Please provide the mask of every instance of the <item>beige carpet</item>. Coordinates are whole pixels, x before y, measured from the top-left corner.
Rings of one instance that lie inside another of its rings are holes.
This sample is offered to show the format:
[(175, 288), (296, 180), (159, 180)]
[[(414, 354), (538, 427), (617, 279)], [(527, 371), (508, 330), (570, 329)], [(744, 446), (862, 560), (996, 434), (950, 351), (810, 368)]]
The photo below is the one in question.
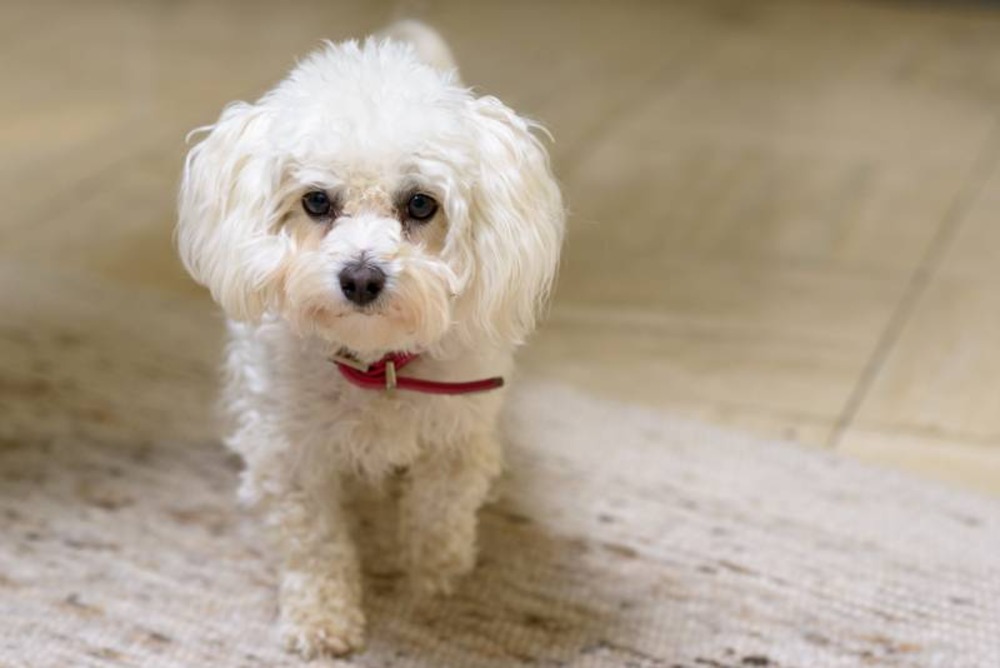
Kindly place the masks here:
[[(369, 651), (342, 665), (377, 667), (611, 666), (722, 667), (928, 666), (986, 668), (1000, 665), (1000, 503), (869, 468), (820, 452), (756, 440), (589, 397), (535, 378), (517, 383), (507, 421), (512, 471), (503, 484), (504, 499), (484, 514), (481, 566), (451, 600), (414, 602), (397, 593), (397, 575), (373, 566), (366, 603), (371, 619)], [(301, 663), (278, 650), (273, 631), (273, 572), (249, 522), (233, 506), (236, 465), (217, 444), (210, 419), (220, 319), (208, 308), (152, 293), (6, 264), (0, 277), (0, 666), (40, 668), (102, 666), (287, 666)]]

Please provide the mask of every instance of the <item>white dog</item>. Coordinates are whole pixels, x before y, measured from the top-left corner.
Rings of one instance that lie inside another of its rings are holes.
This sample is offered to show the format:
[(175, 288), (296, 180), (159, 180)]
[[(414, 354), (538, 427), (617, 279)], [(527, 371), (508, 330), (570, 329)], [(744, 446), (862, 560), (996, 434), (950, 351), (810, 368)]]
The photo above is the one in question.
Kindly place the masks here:
[(529, 334), (552, 285), (563, 237), (564, 209), (545, 151), (532, 132), (535, 126), (492, 97), (477, 97), (460, 84), (446, 44), (420, 23), (406, 22), (362, 43), (329, 44), (303, 61), (279, 85), (255, 103), (232, 103), (188, 155), (180, 195), (177, 237), (180, 255), (192, 276), (209, 289), (230, 320), (225, 404), (234, 421), (226, 443), (245, 460), (240, 499), (261, 509), (281, 551), (280, 627), (287, 646), (305, 656), (346, 653), (362, 647), (364, 626), (359, 562), (344, 506), (345, 487), (359, 479), (373, 484), (404, 471), (399, 510), (400, 555), (412, 584), (422, 591), (445, 592), (474, 565), (477, 513), (502, 465), (495, 425), (503, 397), (502, 378), (511, 372), (513, 351)]

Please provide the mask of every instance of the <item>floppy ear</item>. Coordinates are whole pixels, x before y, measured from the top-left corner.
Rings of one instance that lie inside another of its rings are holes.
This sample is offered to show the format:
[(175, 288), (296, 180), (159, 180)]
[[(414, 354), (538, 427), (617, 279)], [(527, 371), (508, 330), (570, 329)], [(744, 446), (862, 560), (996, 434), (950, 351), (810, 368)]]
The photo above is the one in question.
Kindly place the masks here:
[(267, 142), (268, 117), (262, 106), (236, 102), (226, 108), (205, 139), (191, 149), (187, 157), (179, 197), (179, 218), (176, 237), (180, 256), (189, 273), (200, 283), (209, 288), (214, 298), (232, 319), (254, 320), (260, 317), (274, 299), (277, 270), (284, 255), (287, 241), (272, 232), (277, 212), (275, 197), (279, 184), (281, 164)]
[(564, 231), (565, 214), (559, 189), (550, 168), (548, 156), (540, 142), (530, 131), (537, 126), (517, 115), (494, 97), (483, 97), (470, 102), (478, 155), (478, 175), (472, 191), (468, 214), (472, 263), (460, 272), (468, 276), (467, 289), (471, 294), (465, 305), (475, 324), (492, 339), (520, 344), (534, 328), (537, 316), (545, 304), (555, 278)]

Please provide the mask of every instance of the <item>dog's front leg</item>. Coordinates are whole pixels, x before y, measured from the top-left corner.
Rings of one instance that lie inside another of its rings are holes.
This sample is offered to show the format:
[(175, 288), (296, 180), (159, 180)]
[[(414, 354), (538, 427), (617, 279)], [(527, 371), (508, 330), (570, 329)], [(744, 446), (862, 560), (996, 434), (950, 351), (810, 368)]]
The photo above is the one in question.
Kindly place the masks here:
[(424, 593), (450, 593), (456, 579), (470, 571), (475, 564), (477, 515), (489, 492), (490, 486), (501, 470), (501, 451), (498, 443), (492, 436), (482, 435), (452, 446), (425, 452), (411, 467), (400, 505), (400, 530), (402, 547), (409, 577), (414, 588)]
[(337, 490), (332, 488), (319, 491), (294, 490), (276, 498), (267, 515), (267, 522), (275, 531), (282, 550), (283, 563), (280, 578), (280, 630), (287, 648), (307, 658), (323, 654), (342, 655), (362, 648), (365, 621), (361, 608), (361, 579), (357, 553)]

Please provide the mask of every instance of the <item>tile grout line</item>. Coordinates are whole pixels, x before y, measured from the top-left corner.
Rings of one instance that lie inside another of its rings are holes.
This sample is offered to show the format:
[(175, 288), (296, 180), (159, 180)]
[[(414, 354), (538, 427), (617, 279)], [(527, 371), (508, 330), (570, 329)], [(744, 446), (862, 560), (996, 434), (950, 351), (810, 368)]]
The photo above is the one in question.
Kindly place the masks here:
[(828, 449), (836, 449), (840, 444), (846, 431), (854, 422), (890, 352), (900, 338), (903, 330), (951, 247), (971, 207), (979, 198), (1000, 161), (1000, 119), (996, 119), (984, 147), (975, 160), (965, 181), (946, 212), (927, 249), (907, 283), (904, 293), (879, 337), (871, 354), (834, 425), (832, 432), (825, 445)]

